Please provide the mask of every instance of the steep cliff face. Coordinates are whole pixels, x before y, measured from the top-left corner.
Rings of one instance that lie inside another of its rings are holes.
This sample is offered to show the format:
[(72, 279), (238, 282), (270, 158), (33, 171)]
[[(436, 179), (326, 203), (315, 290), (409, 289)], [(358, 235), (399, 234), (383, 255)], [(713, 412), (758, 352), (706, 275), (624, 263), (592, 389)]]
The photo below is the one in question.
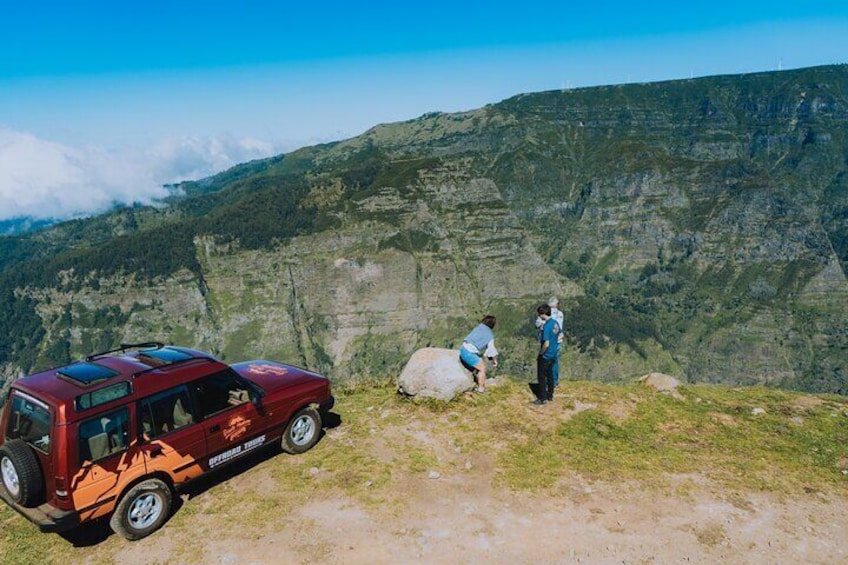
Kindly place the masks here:
[[(743, 384), (763, 383), (848, 393), (848, 281), (848, 68), (841, 66), (784, 72), (522, 95), (472, 112), (428, 115), (408, 122), (378, 126), (356, 138), (244, 166), (185, 188), (192, 197), (163, 210), (139, 210), (7, 241), (5, 295), (24, 325), (44, 334), (0, 345), (5, 369), (78, 356), (121, 339), (161, 339), (209, 348), (229, 358), (280, 357), (325, 371), (339, 379), (381, 378), (395, 373), (412, 350), (424, 345), (454, 346), (479, 316), (490, 311), (503, 320), (497, 331), (508, 371), (533, 373), (532, 308), (553, 293), (563, 301), (570, 344), (564, 356), (571, 375), (620, 381), (653, 370), (680, 374), (691, 380)], [(28, 269), (27, 254), (37, 257), (39, 272), (55, 269), (60, 273), (36, 282), (9, 275), (14, 268)], [(167, 261), (148, 244), (164, 233), (177, 253)], [(113, 265), (101, 246), (110, 247), (122, 259)], [(73, 238), (76, 256), (62, 249), (62, 242)]]
[[(371, 143), (389, 154), (472, 155), (475, 174), (495, 181), (511, 210), (534, 236), (537, 248), (547, 263), (616, 313), (629, 315), (618, 324), (647, 319), (656, 329), (653, 338), (666, 348), (691, 380), (738, 383), (801, 383), (806, 387), (848, 392), (844, 368), (848, 362), (844, 321), (848, 316), (848, 288), (845, 277), (848, 225), (848, 68), (841, 66), (799, 71), (523, 95), (473, 113), (430, 116), (410, 123), (382, 126), (332, 149), (331, 156)], [(609, 370), (593, 367), (588, 374), (607, 374)]]
[[(200, 271), (183, 270), (152, 282), (122, 275), (83, 280), (73, 290), (61, 291), (62, 286), (24, 290), (38, 304), (37, 311), (47, 332), (44, 343), (62, 344), (68, 358), (118, 342), (157, 339), (199, 345), (232, 360), (247, 357), (280, 358), (321, 370), (340, 379), (371, 379), (399, 369), (412, 351), (431, 342), (454, 347), (485, 312), (510, 314), (515, 307), (529, 320), (529, 307), (548, 294), (577, 295), (580, 289), (560, 277), (543, 261), (531, 243), (531, 238), (505, 204), (492, 181), (470, 177), (462, 163), (447, 163), (420, 175), (413, 184), (401, 188), (385, 187), (334, 211), (341, 227), (291, 239), (270, 249), (241, 249), (237, 242), (222, 243), (214, 236), (199, 236), (194, 240)], [(315, 184), (309, 198), (320, 200), (320, 207), (335, 207), (339, 202), (323, 184)], [(526, 336), (505, 336), (503, 342), (525, 347)], [(64, 275), (70, 282), (76, 275), (70, 271)]]
[(522, 227), (504, 204), (491, 181), (471, 178), (459, 172), (458, 167), (448, 165), (442, 169), (430, 171), (413, 186), (401, 188), (386, 187), (356, 202), (342, 215), (341, 228), (293, 239), (285, 245), (270, 251), (245, 251), (220, 250), (214, 245), (204, 246), (201, 263), (209, 290), (208, 299), (222, 324), (223, 348), (230, 356), (244, 354), (252, 341), (269, 354), (299, 359), (304, 363), (344, 375), (363, 376), (386, 367), (397, 367), (417, 348), (434, 339), (445, 345), (455, 344), (486, 308), (497, 308), (498, 304), (576, 289), (560, 278), (538, 255)]

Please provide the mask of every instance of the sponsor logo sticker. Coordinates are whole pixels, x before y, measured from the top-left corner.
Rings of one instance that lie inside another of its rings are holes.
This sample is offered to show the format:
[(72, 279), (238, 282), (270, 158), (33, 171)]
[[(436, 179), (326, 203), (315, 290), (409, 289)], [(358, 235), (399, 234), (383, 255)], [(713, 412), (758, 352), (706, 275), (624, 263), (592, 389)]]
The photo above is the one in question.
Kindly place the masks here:
[(217, 466), (257, 448), (258, 447), (265, 443), (266, 435), (262, 435), (221, 453), (210, 458), (208, 464), (210, 468)]
[(248, 366), (248, 372), (259, 375), (269, 375), (284, 376), (289, 372), (287, 368), (266, 363), (253, 363)]
[(252, 422), (243, 416), (238, 415), (233, 417), (228, 421), (227, 426), (223, 429), (222, 434), (227, 441), (234, 441), (240, 438), (246, 434)]

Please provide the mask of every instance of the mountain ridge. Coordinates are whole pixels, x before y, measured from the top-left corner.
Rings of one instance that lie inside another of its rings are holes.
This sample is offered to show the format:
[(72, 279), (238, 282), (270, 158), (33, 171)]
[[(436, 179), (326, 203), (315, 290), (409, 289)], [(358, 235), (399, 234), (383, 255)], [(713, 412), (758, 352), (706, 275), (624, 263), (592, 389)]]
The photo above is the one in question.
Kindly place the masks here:
[(451, 347), (475, 318), (490, 310), (501, 317), (500, 336), (510, 368), (527, 372), (532, 359), (532, 306), (555, 293), (565, 300), (570, 344), (564, 361), (576, 375), (619, 381), (657, 369), (692, 380), (736, 384), (768, 383), (817, 391), (848, 393), (845, 266), (848, 261), (848, 66), (839, 66), (523, 94), (469, 112), (428, 114), (405, 122), (379, 125), (352, 139), (307, 148), (235, 168), (198, 183), (182, 183), (187, 196), (163, 209), (126, 210), (23, 237), (0, 239), (3, 310), (19, 312), (6, 343), (0, 343), (0, 365), (7, 376), (35, 365), (86, 354), (85, 347), (120, 338), (181, 340), (229, 357), (278, 355), (330, 373), (336, 379), (384, 378), (395, 373), (414, 348), (430, 343)]

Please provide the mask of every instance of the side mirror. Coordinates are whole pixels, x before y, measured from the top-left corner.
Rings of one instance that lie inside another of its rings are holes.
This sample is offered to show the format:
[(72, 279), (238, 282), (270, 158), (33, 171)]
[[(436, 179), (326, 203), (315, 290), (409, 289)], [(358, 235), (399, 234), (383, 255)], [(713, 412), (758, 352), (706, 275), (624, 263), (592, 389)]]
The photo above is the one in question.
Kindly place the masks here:
[(249, 392), (250, 400), (253, 405), (260, 414), (264, 414), (264, 409), (262, 403), (262, 397), (261, 392), (251, 387)]

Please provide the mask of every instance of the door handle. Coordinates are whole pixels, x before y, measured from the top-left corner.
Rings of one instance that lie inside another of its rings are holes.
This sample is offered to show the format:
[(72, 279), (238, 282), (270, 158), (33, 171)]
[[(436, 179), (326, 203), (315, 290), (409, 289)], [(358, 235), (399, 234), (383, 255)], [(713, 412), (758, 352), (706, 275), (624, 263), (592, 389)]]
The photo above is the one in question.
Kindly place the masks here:
[(210, 429), (211, 432), (215, 432), (220, 431), (221, 427), (220, 424), (215, 424), (211, 426)]
[(158, 444), (149, 444), (142, 447), (143, 451), (147, 453), (150, 458), (154, 458), (158, 456), (162, 455), (163, 451), (162, 446)]

